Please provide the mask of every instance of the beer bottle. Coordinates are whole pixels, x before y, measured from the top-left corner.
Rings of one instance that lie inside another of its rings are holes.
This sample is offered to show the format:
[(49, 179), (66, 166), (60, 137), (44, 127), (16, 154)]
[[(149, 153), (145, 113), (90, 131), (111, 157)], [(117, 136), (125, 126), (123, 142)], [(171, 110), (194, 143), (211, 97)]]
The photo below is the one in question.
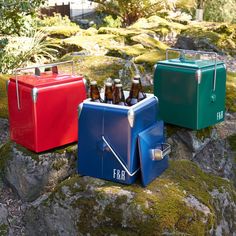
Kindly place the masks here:
[(97, 81), (91, 81), (90, 86), (90, 95), (91, 101), (96, 102), (103, 102), (103, 101), (100, 96), (99, 90), (97, 85)]
[(121, 84), (121, 80), (119, 79), (114, 79), (113, 87), (112, 88), (114, 92), (115, 88), (116, 83), (117, 84)]
[(140, 101), (144, 99), (145, 97), (146, 99), (146, 95), (143, 91), (141, 80), (141, 79), (140, 75), (136, 74), (134, 77), (134, 81), (135, 80), (139, 81), (139, 93), (138, 100)]
[(113, 93), (113, 104), (122, 105), (126, 105), (125, 103), (125, 99), (123, 91), (122, 84), (116, 84), (115, 87), (115, 89)]
[(134, 104), (138, 103), (139, 99), (138, 101), (139, 93), (139, 82), (138, 80), (134, 80), (133, 79), (131, 88), (128, 98), (126, 100), (127, 105), (130, 106), (134, 105)]
[(105, 83), (105, 87), (104, 102), (107, 103), (112, 104), (113, 100), (113, 99), (112, 83), (111, 82), (107, 82)]

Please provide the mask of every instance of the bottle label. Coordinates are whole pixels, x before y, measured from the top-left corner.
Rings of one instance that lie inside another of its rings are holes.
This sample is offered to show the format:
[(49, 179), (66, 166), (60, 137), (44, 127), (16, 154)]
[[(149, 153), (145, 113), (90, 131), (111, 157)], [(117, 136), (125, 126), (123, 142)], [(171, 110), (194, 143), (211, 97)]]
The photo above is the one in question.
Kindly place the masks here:
[(113, 170), (113, 179), (125, 181), (126, 179), (126, 172), (124, 170), (114, 169)]

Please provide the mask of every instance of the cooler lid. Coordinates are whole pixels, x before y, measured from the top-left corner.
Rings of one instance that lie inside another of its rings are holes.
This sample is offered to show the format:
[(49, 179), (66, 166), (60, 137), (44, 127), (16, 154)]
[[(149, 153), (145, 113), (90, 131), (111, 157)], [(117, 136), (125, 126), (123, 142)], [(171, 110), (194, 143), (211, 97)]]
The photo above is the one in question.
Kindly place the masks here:
[[(44, 72), (46, 73), (41, 73), (40, 76), (32, 75), (21, 75), (17, 76), (18, 82), (20, 84), (22, 84), (29, 87), (42, 87), (55, 85), (77, 81), (84, 78), (81, 76), (75, 76), (67, 74), (59, 74), (48, 72)], [(11, 77), (10, 80), (12, 81), (16, 81), (16, 77)]]
[[(212, 67), (215, 66), (215, 61), (213, 60), (195, 60), (185, 59), (181, 59), (177, 58), (179, 59), (171, 59), (157, 62), (157, 64), (162, 64), (172, 66), (184, 67), (189, 68), (196, 69), (200, 69), (208, 67)], [(221, 61), (216, 61), (217, 66), (218, 65), (223, 64), (225, 63)]]
[(163, 131), (164, 125), (162, 121), (155, 122), (155, 124), (143, 131), (138, 134), (139, 154), (140, 158), (141, 176), (143, 185), (146, 186), (162, 173), (168, 166), (168, 155), (170, 152), (170, 145), (165, 143), (164, 144), (164, 140)]

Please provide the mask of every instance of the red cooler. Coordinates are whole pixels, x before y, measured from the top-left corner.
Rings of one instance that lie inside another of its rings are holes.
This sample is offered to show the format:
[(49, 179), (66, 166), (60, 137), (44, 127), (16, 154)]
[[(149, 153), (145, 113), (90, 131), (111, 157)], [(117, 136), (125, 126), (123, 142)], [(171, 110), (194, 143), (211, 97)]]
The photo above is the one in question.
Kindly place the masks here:
[[(73, 75), (73, 62), (69, 61), (55, 64), (50, 64), (37, 67), (20, 68), (16, 70), (16, 75), (8, 80), (8, 104), (9, 112), (10, 134), (11, 139), (17, 143), (27, 148), (36, 152), (40, 152), (74, 142), (78, 140), (78, 116), (77, 110), (78, 106), (86, 97), (86, 89), (84, 77)], [(72, 67), (72, 70), (71, 74), (59, 74), (57, 66), (65, 63), (71, 63)], [(34, 70), (36, 73), (29, 75), (19, 75), (19, 72), (24, 70)], [(40, 73), (40, 67), (51, 68), (51, 71)]]

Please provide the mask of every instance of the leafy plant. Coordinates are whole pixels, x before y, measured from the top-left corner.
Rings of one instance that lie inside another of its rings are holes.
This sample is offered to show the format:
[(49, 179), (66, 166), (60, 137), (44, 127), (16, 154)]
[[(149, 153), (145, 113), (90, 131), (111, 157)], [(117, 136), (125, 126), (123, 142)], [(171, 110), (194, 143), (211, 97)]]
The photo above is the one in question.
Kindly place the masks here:
[(106, 16), (104, 19), (105, 25), (106, 27), (119, 28), (122, 26), (121, 18), (119, 17), (118, 17), (115, 19), (110, 15)]
[(57, 26), (76, 26), (76, 23), (74, 23), (70, 20), (68, 16), (64, 16), (64, 17), (59, 13), (54, 13), (54, 15), (50, 17), (44, 16), (43, 16), (42, 20), (41, 18), (37, 18), (37, 25), (40, 27)]
[(56, 55), (60, 46), (54, 42), (46, 40), (46, 35), (44, 31), (33, 31), (29, 36), (25, 37), (10, 37), (4, 38), (0, 41), (0, 45), (4, 45), (0, 49), (0, 73), (11, 73), (14, 69), (19, 67), (26, 66), (32, 63), (44, 63), (48, 61), (56, 60)]
[(9, 35), (12, 34), (21, 35), (25, 35), (26, 32), (28, 34), (27, 29), (31, 28), (31, 24), (33, 24), (32, 20), (32, 16), (34, 16), (38, 7), (45, 1), (43, 0), (19, 1), (9, 0), (3, 0), (5, 1), (0, 1), (0, 33)]

